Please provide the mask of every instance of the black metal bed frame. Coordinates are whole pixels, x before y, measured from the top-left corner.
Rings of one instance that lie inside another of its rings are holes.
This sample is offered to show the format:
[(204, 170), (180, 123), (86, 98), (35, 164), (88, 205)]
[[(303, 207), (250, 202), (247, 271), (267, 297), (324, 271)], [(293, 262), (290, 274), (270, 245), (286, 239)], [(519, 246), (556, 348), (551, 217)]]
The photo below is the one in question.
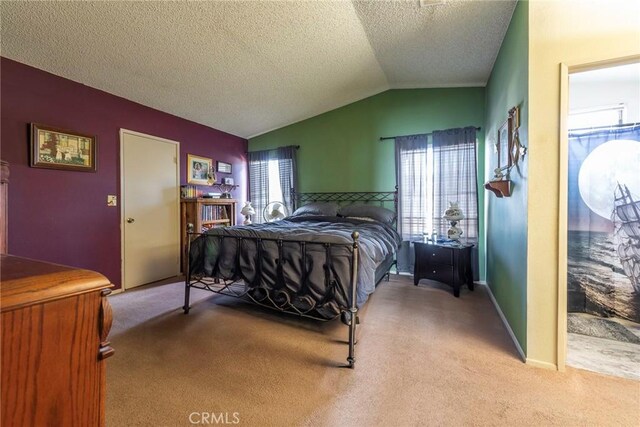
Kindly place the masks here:
[[(303, 260), (302, 264), (305, 269), (307, 249), (311, 246), (322, 246), (326, 254), (326, 263), (324, 267), (324, 279), (327, 290), (333, 289), (330, 285), (332, 279), (331, 258), (332, 248), (339, 247), (346, 248), (351, 254), (350, 263), (351, 267), (348, 292), (344, 297), (349, 306), (340, 306), (342, 320), (349, 328), (349, 348), (346, 367), (353, 368), (355, 363), (356, 325), (359, 324), (357, 301), (357, 285), (359, 254), (359, 234), (356, 230), (352, 234), (352, 243), (323, 243), (302, 241), (293, 239), (274, 239), (254, 237), (240, 237), (220, 236), (194, 232), (192, 224), (188, 224), (189, 243), (186, 257), (189, 259), (191, 243), (194, 238), (199, 236), (210, 239), (217, 239), (220, 245), (224, 239), (237, 239), (235, 259), (239, 259), (242, 245), (245, 240), (255, 242), (257, 250), (257, 257), (255, 281), (260, 282), (262, 252), (260, 248), (264, 242), (275, 242), (278, 247), (276, 285), (284, 285), (283, 265), (279, 260), (283, 259), (284, 243), (297, 243)], [(260, 295), (260, 286), (247, 286), (248, 281), (240, 271), (234, 270), (233, 277), (222, 277), (217, 263), (211, 276), (193, 275), (188, 261), (185, 282), (185, 300), (183, 308), (185, 315), (190, 312), (190, 288), (206, 290), (214, 293), (246, 299), (257, 305), (282, 312), (321, 321), (333, 320), (309, 314), (318, 307), (312, 299), (303, 297), (293, 302), (287, 292), (281, 292), (271, 296), (268, 291)], [(313, 202), (335, 202), (339, 204), (359, 202), (384, 204), (392, 201), (397, 214), (398, 201), (397, 190), (389, 192), (347, 192), (299, 193), (291, 192), (294, 208)], [(376, 285), (385, 277), (389, 280), (390, 270), (396, 261), (390, 264), (385, 275), (381, 276)], [(300, 301), (309, 303), (308, 309), (301, 309)], [(302, 277), (306, 277), (307, 272), (303, 271)]]

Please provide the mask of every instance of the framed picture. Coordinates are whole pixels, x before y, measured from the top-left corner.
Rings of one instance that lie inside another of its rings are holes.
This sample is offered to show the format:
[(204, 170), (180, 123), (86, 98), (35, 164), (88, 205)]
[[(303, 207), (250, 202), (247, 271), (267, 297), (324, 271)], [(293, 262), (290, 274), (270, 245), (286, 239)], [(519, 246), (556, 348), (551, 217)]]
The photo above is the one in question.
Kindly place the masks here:
[(234, 185), (234, 178), (222, 178), (222, 183), (226, 185)]
[(187, 180), (189, 184), (193, 184), (208, 185), (209, 177), (213, 173), (212, 166), (212, 159), (188, 154), (187, 157)]
[(511, 117), (502, 124), (498, 131), (498, 140), (497, 144), (498, 158), (498, 167), (501, 168), (507, 166), (511, 166), (512, 162), (511, 149), (512, 121)]
[(216, 168), (217, 172), (222, 173), (232, 173), (232, 165), (228, 163), (219, 161), (217, 161), (216, 164)]
[(76, 171), (96, 172), (96, 137), (72, 131), (70, 131), (51, 127), (39, 124), (31, 123), (30, 153), (30, 166), (36, 168), (43, 168)]

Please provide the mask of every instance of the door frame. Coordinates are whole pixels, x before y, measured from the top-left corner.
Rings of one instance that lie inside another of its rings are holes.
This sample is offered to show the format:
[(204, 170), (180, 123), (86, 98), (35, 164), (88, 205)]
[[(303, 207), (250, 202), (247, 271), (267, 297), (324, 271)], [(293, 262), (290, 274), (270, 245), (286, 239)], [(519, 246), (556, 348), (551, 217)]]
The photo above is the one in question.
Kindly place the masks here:
[[(124, 260), (125, 254), (125, 210), (125, 196), (124, 157), (124, 138), (125, 134), (147, 138), (175, 145), (176, 153), (176, 207), (177, 215), (176, 220), (179, 224), (180, 217), (180, 142), (148, 134), (121, 128), (119, 132), (120, 138), (120, 149), (119, 158), (120, 171), (119, 175), (120, 181), (120, 205), (121, 257), (121, 290), (126, 292), (125, 279), (125, 264)], [(180, 256), (180, 227), (178, 227), (177, 249), (178, 257)], [(180, 276), (180, 262), (178, 262), (176, 276)]]
[(560, 63), (560, 109), (559, 114), (560, 118), (559, 125), (559, 182), (558, 253), (557, 338), (557, 354), (556, 363), (558, 371), (565, 371), (566, 367), (567, 347), (567, 262), (568, 204), (568, 156), (569, 150), (568, 143), (569, 89), (569, 75), (574, 73), (630, 64), (640, 62), (640, 55), (633, 55), (629, 56), (595, 60), (587, 62), (573, 63)]

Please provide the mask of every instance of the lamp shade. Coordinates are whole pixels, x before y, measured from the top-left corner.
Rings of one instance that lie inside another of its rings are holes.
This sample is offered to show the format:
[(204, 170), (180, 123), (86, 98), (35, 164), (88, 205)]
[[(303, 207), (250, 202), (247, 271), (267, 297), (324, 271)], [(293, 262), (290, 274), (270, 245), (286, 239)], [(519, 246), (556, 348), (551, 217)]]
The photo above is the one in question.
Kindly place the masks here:
[(250, 201), (249, 201), (247, 202), (246, 202), (241, 211), (241, 214), (246, 217), (249, 216), (253, 215), (256, 213), (254, 208), (252, 206)]
[(450, 206), (449, 207), (444, 213), (443, 218), (450, 221), (458, 221), (464, 219), (464, 215), (457, 202), (449, 202)]

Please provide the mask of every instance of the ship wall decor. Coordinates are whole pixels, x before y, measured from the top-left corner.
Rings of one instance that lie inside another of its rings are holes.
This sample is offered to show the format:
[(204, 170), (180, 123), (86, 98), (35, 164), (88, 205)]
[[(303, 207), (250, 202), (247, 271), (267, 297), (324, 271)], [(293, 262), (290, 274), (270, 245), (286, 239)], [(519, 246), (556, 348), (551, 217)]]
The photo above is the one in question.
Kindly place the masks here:
[(567, 303), (569, 313), (587, 313), (602, 317), (618, 317), (640, 323), (640, 124), (572, 131), (569, 137), (568, 200), (568, 296)]

